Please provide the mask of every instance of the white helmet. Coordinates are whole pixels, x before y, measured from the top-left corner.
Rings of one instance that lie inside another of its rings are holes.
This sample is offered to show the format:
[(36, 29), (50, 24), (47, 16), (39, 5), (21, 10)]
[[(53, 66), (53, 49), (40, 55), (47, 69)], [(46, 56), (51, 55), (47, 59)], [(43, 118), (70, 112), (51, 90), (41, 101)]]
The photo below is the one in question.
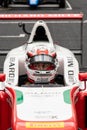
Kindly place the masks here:
[[(30, 48), (27, 52), (27, 57), (25, 66), (26, 68), (29, 81), (33, 83), (52, 83), (54, 80), (56, 73), (56, 71), (58, 67), (58, 62), (56, 58), (56, 54), (54, 49), (51, 47), (49, 47), (45, 45), (38, 45), (36, 46), (31, 49)], [(33, 52), (32, 50), (33, 49)]]

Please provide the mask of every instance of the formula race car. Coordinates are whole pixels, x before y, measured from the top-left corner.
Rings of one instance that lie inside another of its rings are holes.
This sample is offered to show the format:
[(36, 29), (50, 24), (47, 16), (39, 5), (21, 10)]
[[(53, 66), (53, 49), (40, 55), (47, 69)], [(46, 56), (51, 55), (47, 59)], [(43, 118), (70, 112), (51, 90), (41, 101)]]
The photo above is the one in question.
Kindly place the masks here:
[[(4, 70), (3, 74), (0, 74), (0, 130), (81, 130), (79, 129), (87, 130), (87, 89), (86, 87), (87, 73), (79, 73), (79, 66), (77, 61), (75, 57), (71, 51), (65, 48), (58, 45), (54, 44), (49, 30), (45, 22), (40, 20), (35, 23), (31, 33), (27, 32), (25, 28), (25, 24), (19, 24), (27, 34), (30, 34), (30, 38), (25, 44), (10, 51), (7, 56), (4, 63)], [(23, 77), (27, 72), (28, 78), (29, 83), (21, 82), (26, 79)], [(56, 78), (57, 77), (56, 81), (51, 82), (56, 74)], [(35, 81), (30, 83), (30, 80)], [(62, 79), (60, 75), (63, 75)], [(22, 78), (22, 80), (19, 79)]]
[(60, 6), (58, 7), (65, 8), (65, 0), (55, 0), (57, 1), (53, 0), (55, 1), (49, 0), (29, 0), (29, 5), (31, 6), (35, 6), (36, 7), (41, 4), (46, 4), (47, 3), (52, 4), (56, 3)]
[(59, 5), (60, 8), (65, 8), (65, 0), (54, 0), (56, 1), (53, 0), (53, 3), (52, 0), (49, 1), (49, 0), (44, 1), (46, 0), (1, 0), (0, 3), (1, 6), (5, 7), (9, 7), (10, 4), (27, 4), (31, 7), (37, 7), (39, 5), (47, 4), (47, 3), (52, 5), (53, 4), (55, 3)]

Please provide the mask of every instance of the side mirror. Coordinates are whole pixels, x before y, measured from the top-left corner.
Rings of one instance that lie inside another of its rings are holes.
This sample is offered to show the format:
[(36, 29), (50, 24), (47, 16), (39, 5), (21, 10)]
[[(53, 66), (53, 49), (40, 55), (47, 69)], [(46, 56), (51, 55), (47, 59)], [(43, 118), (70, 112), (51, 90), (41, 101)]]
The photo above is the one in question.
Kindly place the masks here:
[(87, 76), (87, 72), (82, 72), (84, 73), (79, 73), (79, 80), (81, 81), (82, 85), (80, 86), (83, 86), (79, 89), (84, 90), (86, 89), (86, 86)]
[(87, 72), (83, 73), (79, 73), (79, 80), (82, 81), (87, 81)]
[(1, 73), (0, 76), (0, 82), (4, 82), (6, 77), (7, 76), (3, 73)]
[(4, 90), (5, 87), (4, 82), (6, 78), (6, 75), (3, 73), (1, 73), (0, 76), (0, 91)]

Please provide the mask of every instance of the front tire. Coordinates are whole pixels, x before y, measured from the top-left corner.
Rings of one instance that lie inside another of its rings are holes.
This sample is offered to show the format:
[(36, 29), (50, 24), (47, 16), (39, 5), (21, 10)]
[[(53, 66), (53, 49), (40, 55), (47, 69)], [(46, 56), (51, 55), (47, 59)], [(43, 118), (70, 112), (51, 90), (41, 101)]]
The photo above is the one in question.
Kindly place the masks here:
[(65, 0), (57, 0), (58, 3), (60, 8), (65, 8), (66, 4)]
[(9, 4), (9, 0), (3, 0), (2, 5), (4, 8), (7, 8)]

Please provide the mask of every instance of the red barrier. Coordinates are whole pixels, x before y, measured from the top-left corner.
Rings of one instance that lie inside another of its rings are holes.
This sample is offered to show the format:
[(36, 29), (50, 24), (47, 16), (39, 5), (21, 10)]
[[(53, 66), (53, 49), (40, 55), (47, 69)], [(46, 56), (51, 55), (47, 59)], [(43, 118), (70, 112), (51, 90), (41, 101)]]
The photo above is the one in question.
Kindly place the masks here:
[(38, 19), (36, 20), (41, 19), (45, 20), (48, 19), (57, 19), (55, 20), (60, 19), (58, 20), (65, 19), (77, 19), (75, 20), (80, 19), (84, 18), (83, 17), (83, 14), (0, 14), (0, 20), (14, 20), (12, 19), (17, 20), (31, 20)]

